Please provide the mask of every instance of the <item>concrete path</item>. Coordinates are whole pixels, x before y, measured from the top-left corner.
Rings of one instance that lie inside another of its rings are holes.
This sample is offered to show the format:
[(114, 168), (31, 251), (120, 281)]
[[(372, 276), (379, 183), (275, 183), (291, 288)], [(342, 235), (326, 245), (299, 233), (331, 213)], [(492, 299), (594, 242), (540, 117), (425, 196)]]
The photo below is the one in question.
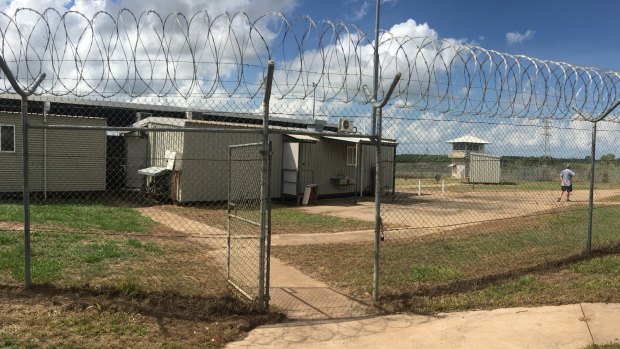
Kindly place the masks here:
[[(286, 265), (272, 255), (271, 260), (270, 307), (285, 313), (289, 319), (334, 319), (367, 316), (376, 313), (375, 308), (355, 300), (332, 289), (326, 284), (310, 277), (295, 268)], [(167, 211), (156, 207), (136, 209), (143, 215), (178, 232), (199, 236), (210, 237), (206, 243), (214, 250), (207, 252), (212, 261), (220, 265), (223, 271), (227, 269), (227, 232), (222, 230)], [(234, 263), (235, 273), (248, 276), (239, 282), (248, 281), (253, 283), (257, 278), (256, 265), (250, 265), (249, 260), (259, 260), (257, 239), (257, 246), (252, 246), (246, 243), (246, 248), (238, 253), (242, 254), (239, 263)]]
[(475, 311), (458, 313), (440, 314), (433, 316), (409, 315), (396, 315), (336, 321), (307, 321), (260, 327), (252, 331), (245, 340), (229, 344), (226, 348), (346, 348), (358, 349), (373, 348), (407, 349), (412, 348), (529, 348), (533, 349), (568, 348), (581, 349), (591, 344), (605, 344), (611, 342), (620, 342), (620, 304), (594, 304), (584, 303), (573, 305), (502, 309), (490, 311)]

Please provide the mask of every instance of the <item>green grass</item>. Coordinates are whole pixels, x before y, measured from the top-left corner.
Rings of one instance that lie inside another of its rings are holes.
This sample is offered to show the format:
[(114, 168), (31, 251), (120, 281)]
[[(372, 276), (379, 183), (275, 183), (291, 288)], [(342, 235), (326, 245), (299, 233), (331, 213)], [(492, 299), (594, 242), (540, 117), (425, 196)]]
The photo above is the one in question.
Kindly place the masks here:
[(0, 332), (0, 348), (18, 348), (18, 341), (11, 335), (5, 332)]
[[(161, 255), (162, 251), (161, 247), (151, 242), (144, 243), (134, 238), (124, 240), (93, 234), (82, 234), (59, 232), (32, 232), (31, 237), (31, 271), (33, 281), (38, 283), (53, 282), (60, 280), (70, 284), (86, 279), (103, 276), (111, 272), (110, 268), (116, 263), (137, 260)], [(0, 245), (0, 274), (7, 273), (11, 275), (16, 282), (24, 279), (24, 248), (22, 235), (14, 232), (0, 232), (0, 241), (5, 242)]]
[[(53, 202), (48, 204), (43, 204), (35, 203), (31, 205), (31, 223), (50, 225), (58, 227), (68, 227), (78, 229), (93, 229), (118, 232), (146, 232), (155, 225), (155, 222), (142, 216), (137, 212), (130, 208), (113, 207), (97, 204), (88, 204)], [(19, 203), (0, 203), (0, 221), (13, 222), (23, 222), (23, 206)]]
[[(587, 224), (587, 209), (578, 208), (571, 211), (536, 217), (520, 218), (463, 227), (448, 233), (412, 238), (408, 240), (399, 239), (401, 233), (386, 232), (381, 251), (381, 288), (384, 293), (406, 293), (431, 286), (501, 274), (579, 255), (585, 249)], [(373, 270), (373, 247), (371, 243), (352, 245), (342, 244), (272, 247), (274, 255), (310, 274), (335, 285), (350, 289), (356, 294), (368, 294), (371, 290)], [(620, 234), (617, 229), (620, 207), (598, 207), (594, 212), (593, 247), (602, 247), (620, 243)], [(605, 266), (586, 266), (592, 269), (618, 270), (618, 261), (604, 261)]]
[(573, 272), (583, 274), (604, 274), (609, 275), (620, 276), (620, 259), (610, 256), (606, 256), (599, 258), (593, 259), (576, 265), (570, 268)]
[(354, 219), (337, 217), (328, 215), (307, 213), (295, 208), (285, 207), (276, 207), (272, 209), (272, 226), (275, 233), (304, 233), (327, 232), (369, 229), (374, 227), (374, 222), (365, 221)]

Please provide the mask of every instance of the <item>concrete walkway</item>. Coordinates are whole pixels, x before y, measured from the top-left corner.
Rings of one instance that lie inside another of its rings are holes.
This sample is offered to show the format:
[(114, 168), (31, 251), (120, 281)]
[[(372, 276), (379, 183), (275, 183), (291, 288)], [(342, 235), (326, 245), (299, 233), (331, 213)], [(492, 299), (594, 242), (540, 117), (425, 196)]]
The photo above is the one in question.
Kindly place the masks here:
[(620, 304), (596, 304), (584, 303), (573, 305), (502, 309), (490, 311), (475, 311), (458, 313), (440, 314), (433, 316), (409, 315), (396, 315), (335, 321), (307, 321), (260, 327), (252, 331), (245, 340), (229, 344), (226, 348), (350, 348), (354, 349), (377, 348), (403, 349), (416, 348), (530, 348), (534, 349), (567, 348), (582, 349), (591, 344), (606, 344), (610, 342), (620, 342)]
[[(270, 260), (271, 265), (270, 292), (270, 305), (273, 309), (281, 311), (286, 314), (289, 319), (302, 319), (307, 320), (348, 318), (372, 315), (376, 313), (375, 308), (360, 302), (332, 289), (326, 284), (308, 276), (296, 269), (283, 263), (278, 259), (272, 256)], [(222, 230), (170, 212), (158, 207), (151, 207), (137, 209), (141, 214), (167, 226), (172, 230), (183, 233), (211, 238), (205, 241), (213, 250), (208, 252), (208, 257), (225, 271), (227, 267), (227, 232)], [(235, 263), (235, 273), (247, 276), (246, 280), (257, 281), (257, 274), (256, 265), (252, 265), (249, 261), (259, 261), (258, 247), (247, 243), (241, 253), (240, 263)]]

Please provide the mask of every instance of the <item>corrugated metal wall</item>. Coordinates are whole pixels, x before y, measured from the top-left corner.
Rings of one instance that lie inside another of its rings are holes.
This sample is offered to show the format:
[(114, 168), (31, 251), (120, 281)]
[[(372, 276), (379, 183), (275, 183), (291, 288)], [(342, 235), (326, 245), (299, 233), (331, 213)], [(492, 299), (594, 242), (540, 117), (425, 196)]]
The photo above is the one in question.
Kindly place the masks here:
[[(346, 176), (354, 180), (356, 166), (347, 166), (347, 147), (354, 147), (355, 143), (346, 142), (327, 139), (322, 139), (316, 143), (301, 143), (300, 148), (300, 177), (299, 190), (303, 191), (303, 187), (308, 184), (319, 184), (319, 195), (330, 195), (353, 192), (354, 186), (340, 186), (335, 178)], [(361, 169), (360, 183), (356, 186), (366, 192), (370, 192), (374, 186), (374, 182), (375, 152), (374, 145), (362, 145), (362, 154), (360, 163)], [(383, 170), (383, 188), (393, 189), (393, 166), (394, 146), (382, 146)]]
[(470, 158), (469, 171), (469, 183), (500, 183), (500, 158), (486, 154), (474, 153), (470, 153), (469, 158)]
[[(47, 188), (48, 192), (87, 191), (100, 191), (106, 189), (106, 132), (99, 130), (88, 131), (64, 130), (47, 130)], [(1, 113), (0, 118), (0, 124), (15, 125), (15, 132), (16, 144), (14, 153), (0, 152), (0, 192), (19, 192), (23, 190), (22, 171), (22, 139), (21, 116), (17, 114)], [(44, 191), (44, 130), (32, 129), (29, 131), (30, 161), (30, 191)], [(48, 116), (48, 124), (54, 125), (106, 126), (106, 120), (99, 118), (88, 118)], [(29, 115), (30, 124), (41, 124), (43, 120), (43, 115)]]
[[(185, 139), (182, 169), (179, 180), (178, 200), (182, 202), (203, 201), (227, 201), (228, 179), (228, 150), (230, 145), (260, 142), (262, 136), (258, 134), (232, 133), (218, 133), (214, 132), (204, 133), (191, 132), (185, 134)], [(272, 182), (271, 193), (272, 197), (279, 197), (281, 188), (282, 135), (271, 135), (270, 140), (272, 144)], [(260, 167), (260, 159), (255, 163)]]

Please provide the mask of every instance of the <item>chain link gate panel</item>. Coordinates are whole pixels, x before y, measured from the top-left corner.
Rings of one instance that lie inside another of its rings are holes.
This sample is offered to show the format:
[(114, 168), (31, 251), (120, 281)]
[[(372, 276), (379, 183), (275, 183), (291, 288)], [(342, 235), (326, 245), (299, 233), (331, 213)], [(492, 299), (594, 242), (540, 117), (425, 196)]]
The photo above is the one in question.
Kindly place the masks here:
[(266, 285), (265, 267), (266, 257), (265, 235), (268, 230), (267, 223), (261, 225), (261, 220), (266, 217), (261, 211), (267, 207), (261, 207), (262, 195), (262, 176), (263, 166), (262, 143), (252, 143), (248, 144), (234, 145), (229, 147), (228, 220), (227, 260), (228, 274), (228, 282), (240, 292), (251, 300), (258, 300), (259, 304), (263, 304)]

